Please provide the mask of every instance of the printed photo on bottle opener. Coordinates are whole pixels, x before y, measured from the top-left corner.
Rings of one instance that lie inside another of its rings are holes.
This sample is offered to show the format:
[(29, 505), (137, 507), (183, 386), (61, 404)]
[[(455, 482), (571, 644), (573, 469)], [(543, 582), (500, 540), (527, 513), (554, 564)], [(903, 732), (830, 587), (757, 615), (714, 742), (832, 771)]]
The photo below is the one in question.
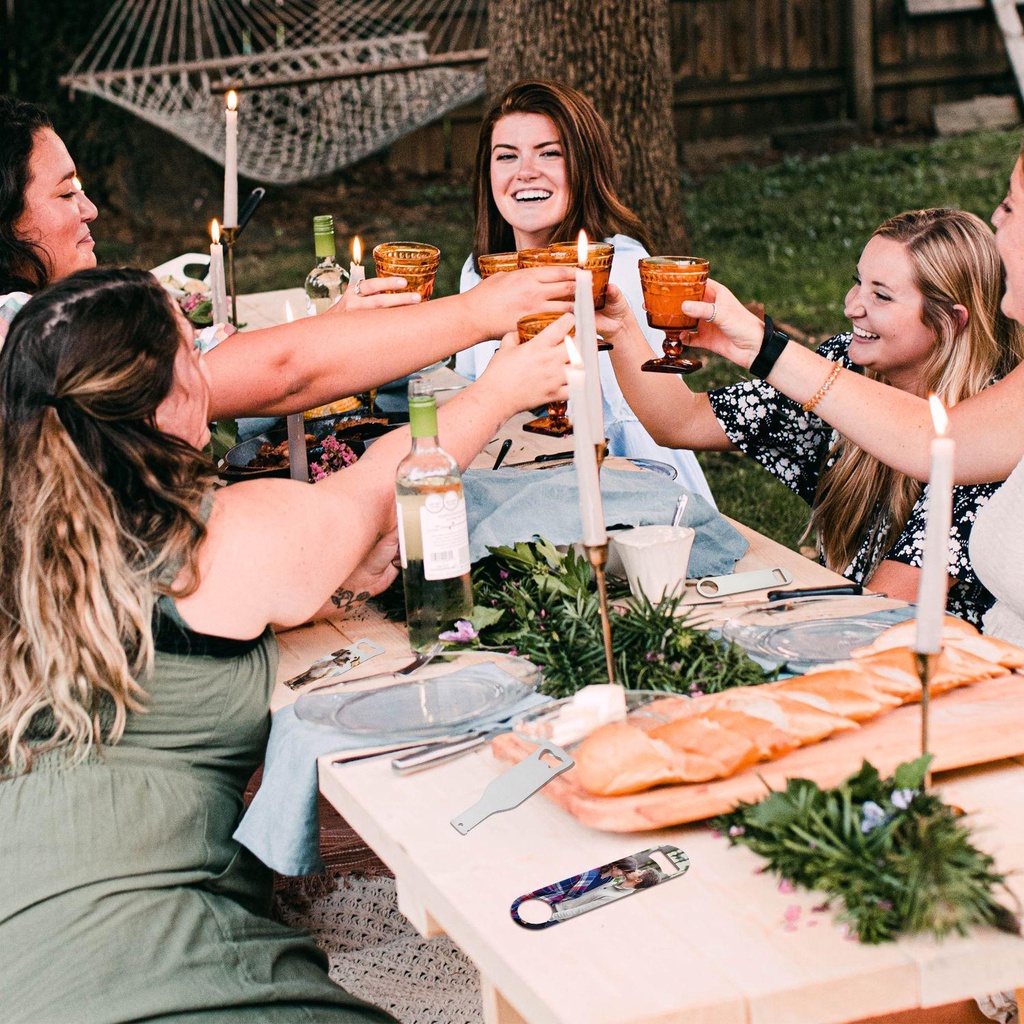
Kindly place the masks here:
[(515, 923), (530, 929), (546, 928), (582, 914), (611, 904), (632, 894), (682, 876), (689, 868), (689, 858), (685, 852), (674, 846), (661, 846), (643, 850), (540, 888), (519, 897), (511, 904), (510, 913)]

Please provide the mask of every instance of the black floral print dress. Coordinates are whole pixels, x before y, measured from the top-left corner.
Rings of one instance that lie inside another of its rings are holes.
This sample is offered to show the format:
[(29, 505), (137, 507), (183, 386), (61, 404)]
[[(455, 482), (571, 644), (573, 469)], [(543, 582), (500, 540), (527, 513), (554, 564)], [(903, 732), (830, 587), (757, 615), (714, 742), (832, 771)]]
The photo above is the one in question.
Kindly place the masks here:
[[(813, 505), (820, 474), (836, 460), (829, 454), (839, 435), (818, 416), (803, 411), (799, 403), (793, 401), (762, 380), (753, 380), (710, 391), (709, 396), (714, 414), (730, 440), (803, 499)], [(969, 560), (968, 542), (978, 512), (999, 487), (999, 483), (954, 487), (949, 572), (956, 582), (949, 590), (947, 611), (978, 626), (994, 599), (977, 578)], [(926, 520), (925, 513), (927, 491), (926, 487), (893, 546), (878, 560), (872, 556), (870, 530), (843, 576), (861, 583), (879, 560), (891, 560), (917, 567), (921, 565)], [(852, 337), (848, 332), (828, 340), (818, 348), (819, 354), (856, 372), (863, 372), (847, 356)]]

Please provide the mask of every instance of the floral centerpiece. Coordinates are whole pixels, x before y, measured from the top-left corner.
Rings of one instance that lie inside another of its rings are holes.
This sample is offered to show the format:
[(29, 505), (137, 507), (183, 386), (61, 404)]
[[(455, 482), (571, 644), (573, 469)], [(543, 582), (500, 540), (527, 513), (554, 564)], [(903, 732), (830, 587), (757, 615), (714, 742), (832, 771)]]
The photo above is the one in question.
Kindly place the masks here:
[[(445, 641), (514, 652), (544, 666), (543, 692), (554, 697), (568, 696), (587, 684), (607, 682), (598, 597), (594, 592), (590, 564), (571, 550), (563, 553), (545, 539), (490, 549), (491, 555), (477, 563), (473, 570), (474, 606), (471, 617), (440, 637)], [(659, 690), (693, 695), (763, 682), (770, 677), (737, 646), (714, 639), (706, 632), (689, 626), (676, 597), (655, 604), (642, 600), (618, 606), (611, 616), (617, 680), (629, 689)], [(611, 598), (625, 598), (629, 591), (623, 582), (609, 581)]]
[(833, 789), (822, 789), (809, 779), (790, 779), (784, 791), (773, 791), (759, 803), (741, 803), (736, 810), (715, 820), (713, 825), (735, 844), (743, 844), (767, 860), (767, 869), (796, 886), (822, 891), (840, 907), (839, 915), (857, 938), (866, 943), (890, 941), (902, 933), (926, 932), (940, 938), (952, 932), (965, 934), (972, 925), (989, 924), (1019, 935), (1020, 919), (995, 899), (994, 890), (1006, 883), (990, 856), (975, 848), (961, 812), (943, 803), (937, 794), (923, 788), (931, 754), (899, 766), (892, 777), (884, 779), (866, 760), (858, 772)]

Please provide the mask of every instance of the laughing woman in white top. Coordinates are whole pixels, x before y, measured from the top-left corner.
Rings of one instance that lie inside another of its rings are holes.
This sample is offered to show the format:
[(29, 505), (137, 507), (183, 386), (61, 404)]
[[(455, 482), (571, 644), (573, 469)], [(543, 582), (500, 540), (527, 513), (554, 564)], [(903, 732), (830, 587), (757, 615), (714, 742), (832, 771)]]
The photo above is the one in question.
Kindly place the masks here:
[[(546, 246), (554, 242), (575, 241), (580, 229), (615, 246), (610, 280), (623, 292), (639, 319), (645, 323), (637, 260), (648, 255), (649, 237), (639, 220), (616, 196), (611, 140), (608, 127), (585, 96), (564, 84), (545, 81), (522, 81), (510, 87), (488, 112), (482, 124), (476, 164), (474, 197), (476, 216), (474, 248), (463, 269), (460, 288), (463, 293), (480, 283), (476, 260), (480, 255)], [(680, 484), (713, 502), (710, 491), (693, 452), (663, 448), (655, 443), (629, 407), (617, 383), (607, 353), (599, 355), (604, 402), (605, 431), (612, 455), (652, 458), (675, 466)], [(456, 371), (475, 380), (483, 371), (499, 344), (495, 341), (482, 342), (457, 354)], [(663, 332), (643, 328), (653, 353), (661, 355)]]

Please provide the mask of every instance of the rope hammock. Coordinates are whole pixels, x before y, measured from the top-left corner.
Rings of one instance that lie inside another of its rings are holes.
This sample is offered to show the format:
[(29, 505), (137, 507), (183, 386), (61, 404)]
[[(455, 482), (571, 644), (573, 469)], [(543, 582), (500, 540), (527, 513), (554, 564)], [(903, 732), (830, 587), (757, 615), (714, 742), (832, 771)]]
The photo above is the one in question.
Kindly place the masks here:
[(486, 0), (137, 0), (117, 0), (62, 83), (72, 90), (91, 93), (124, 107), (222, 164), (224, 159), (224, 93), (233, 87), (240, 93), (238, 164), (241, 175), (282, 185), (323, 175), (352, 163), (483, 94)]

